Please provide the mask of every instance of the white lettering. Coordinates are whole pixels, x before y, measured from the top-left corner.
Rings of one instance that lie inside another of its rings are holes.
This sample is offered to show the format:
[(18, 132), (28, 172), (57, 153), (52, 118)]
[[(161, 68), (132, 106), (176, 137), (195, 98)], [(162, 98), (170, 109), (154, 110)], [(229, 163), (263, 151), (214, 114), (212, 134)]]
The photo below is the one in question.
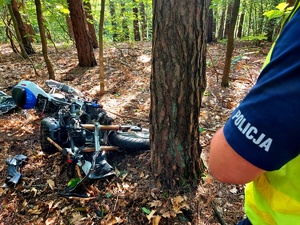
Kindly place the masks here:
[(265, 136), (265, 134), (263, 133), (258, 137), (260, 138), (256, 139), (254, 137), (253, 142), (253, 143), (258, 144), (260, 144), (263, 139)]
[[(272, 138), (266, 136), (266, 134), (262, 133), (260, 133), (258, 129), (254, 126), (251, 123), (247, 122), (247, 120), (240, 110), (238, 110), (232, 117), (234, 124), (237, 128), (247, 139), (252, 140), (253, 143), (257, 145), (261, 148), (265, 150), (267, 152), (270, 150), (273, 140)], [(245, 124), (246, 124), (244, 127), (242, 126)]]
[(241, 115), (241, 111), (239, 109), (234, 116), (233, 115), (232, 119), (239, 117)]
[(247, 130), (248, 130), (251, 125), (252, 124), (248, 123), (247, 124), (243, 130), (242, 133), (245, 134)]
[(268, 138), (268, 139), (264, 141), (264, 142), (259, 145), (259, 147), (264, 148), (266, 152), (268, 152), (271, 146), (273, 140), (270, 138)]
[(245, 137), (246, 136), (249, 140), (252, 140), (254, 136), (250, 133), (257, 134), (258, 131), (256, 127), (252, 126), (251, 126), (246, 133)]
[(239, 123), (238, 128), (242, 133), (243, 129), (242, 127), (244, 123), (246, 120), (244, 117), (243, 120)]

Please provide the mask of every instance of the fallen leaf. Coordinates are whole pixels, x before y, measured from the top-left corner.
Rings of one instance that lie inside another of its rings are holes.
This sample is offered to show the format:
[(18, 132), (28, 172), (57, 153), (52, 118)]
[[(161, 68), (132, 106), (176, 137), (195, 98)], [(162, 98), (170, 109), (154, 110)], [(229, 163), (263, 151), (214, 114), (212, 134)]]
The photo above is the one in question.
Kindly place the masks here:
[(29, 209), (28, 212), (35, 215), (38, 215), (42, 213), (42, 211), (39, 207), (38, 205), (36, 206), (32, 209)]
[(54, 217), (52, 218), (47, 218), (46, 222), (45, 220), (45, 225), (53, 225), (57, 224), (57, 220), (56, 222), (57, 218), (58, 217)]
[(232, 188), (231, 190), (229, 190), (232, 194), (236, 194), (238, 191), (236, 187)]
[(152, 225), (159, 225), (160, 219), (161, 221), (161, 216), (155, 216), (152, 220)]
[(33, 187), (31, 190), (31, 192), (34, 192), (34, 198), (36, 196), (37, 192), (38, 192), (36, 188)]
[(162, 201), (158, 200), (155, 200), (147, 204), (151, 206), (149, 207), (160, 207), (162, 205)]
[(164, 213), (163, 212), (162, 217), (167, 218), (171, 218), (171, 215), (170, 211), (168, 211)]
[(156, 211), (157, 210), (152, 210), (150, 214), (146, 216), (149, 221), (151, 221), (151, 220), (153, 217)]
[(55, 183), (53, 180), (47, 180), (47, 182), (48, 184), (52, 191), (54, 189)]

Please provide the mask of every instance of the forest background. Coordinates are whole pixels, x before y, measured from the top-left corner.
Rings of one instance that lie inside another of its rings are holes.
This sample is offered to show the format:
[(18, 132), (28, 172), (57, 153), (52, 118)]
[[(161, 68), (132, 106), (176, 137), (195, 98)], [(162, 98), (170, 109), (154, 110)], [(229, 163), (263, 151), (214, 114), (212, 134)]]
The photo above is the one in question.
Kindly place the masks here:
[[(154, 27), (157, 22), (153, 17), (160, 7), (154, 7), (157, 1), (136, 0), (98, 1), (89, 0), (47, 1), (34, 0), (34, 1), (1, 0), (0, 41), (2, 45), (0, 53), (1, 72), (7, 72), (7, 63), (13, 65), (13, 74), (20, 74), (13, 79), (30, 79), (42, 84), (44, 80), (51, 78), (66, 82), (81, 88), (91, 97), (108, 96), (111, 80), (126, 82), (133, 82), (131, 70), (134, 66), (133, 61), (122, 61), (123, 57), (137, 57), (141, 67), (149, 65), (151, 56), (151, 43), (153, 41)], [(229, 73), (233, 66), (243, 60), (247, 60), (253, 46), (257, 54), (257, 47), (266, 48), (273, 42), (280, 30), (280, 26), (292, 8), (294, 1), (281, 2), (276, 0), (265, 1), (227, 0), (229, 1), (206, 0), (194, 2), (202, 6), (205, 17), (205, 44), (209, 43), (206, 56), (207, 75), (201, 74), (201, 80), (205, 81), (198, 91), (202, 93), (202, 97), (213, 96), (212, 92), (205, 90), (206, 82), (209, 86), (209, 80), (217, 78), (216, 82), (222, 92), (228, 90), (221, 87), (229, 87)], [(129, 206), (125, 204), (129, 212), (136, 216), (135, 223), (126, 220), (127, 224), (145, 223), (150, 221), (154, 224), (164, 223), (168, 224), (196, 222), (200, 224), (199, 214), (203, 213), (206, 220), (203, 224), (212, 224), (217, 218), (220, 223), (224, 222), (219, 212), (224, 212), (224, 203), (220, 204), (220, 198), (211, 207), (216, 217), (207, 212), (200, 212), (195, 202), (189, 208), (186, 203), (189, 199), (177, 197), (188, 193), (192, 194), (194, 189), (187, 191), (187, 186), (195, 186), (195, 182), (189, 183), (190, 174), (184, 183), (174, 175), (162, 177), (160, 183), (155, 179), (149, 183), (148, 187), (153, 183), (171, 190), (168, 195), (164, 192), (146, 207), (142, 207), (145, 203), (138, 204), (141, 214), (133, 213)], [(25, 212), (15, 205), (5, 207), (4, 203), (8, 204), (12, 196), (18, 196), (26, 191), (26, 189), (10, 190), (1, 190), (3, 221), (7, 224), (25, 219), (24, 214), (37, 215), (33, 220), (51, 224), (60, 222), (81, 220), (102, 221), (117, 221), (124, 216), (124, 212), (118, 211), (120, 215), (116, 216), (116, 210), (107, 209), (107, 206), (100, 205), (101, 211), (106, 211), (104, 220), (86, 211), (100, 207), (94, 202), (88, 206), (76, 207), (65, 206), (71, 213), (67, 216), (63, 213), (58, 213), (57, 208), (53, 202), (47, 201), (46, 205), (41, 203), (41, 199), (37, 198), (35, 202), (28, 203), (29, 199), (14, 199), (13, 203), (22, 202)], [(121, 71), (112, 80), (110, 74), (115, 74), (110, 62), (112, 53), (118, 56), (121, 67)], [(149, 83), (151, 68), (146, 70), (141, 70), (145, 79), (142, 94), (149, 93)], [(14, 82), (6, 75), (1, 77), (1, 89), (8, 92)], [(3, 148), (6, 155), (12, 155), (11, 151), (5, 152), (6, 148), (10, 149), (15, 147), (3, 132), (1, 136), (3, 144)], [(66, 52), (77, 55), (77, 59), (72, 59), (71, 65), (56, 57)], [(135, 108), (135, 116), (144, 119), (148, 117), (150, 103), (147, 101), (148, 106), (139, 112)], [(216, 123), (212, 129), (203, 125), (199, 128), (197, 123), (196, 130), (203, 136), (217, 128)], [(148, 210), (152, 208), (160, 208), (163, 201), (171, 206), (170, 211)], [(235, 223), (243, 216), (242, 211), (238, 216), (231, 214), (227, 220), (231, 223)], [(230, 109), (238, 103), (222, 96), (222, 104), (228, 104)], [(115, 98), (120, 96), (124, 87), (116, 86), (122, 89), (114, 87), (112, 93)], [(242, 187), (232, 187), (228, 190), (241, 197)], [(192, 2), (187, 0), (180, 3), (177, 9), (178, 14), (186, 6)], [(237, 77), (236, 80), (244, 80), (252, 85), (254, 77)], [(242, 45), (242, 50), (237, 55), (234, 51), (234, 44)], [(162, 11), (164, 18), (171, 17), (175, 11)], [(42, 195), (36, 186), (30, 186), (29, 192), (37, 190), (38, 195)], [(8, 220), (6, 215), (12, 215), (15, 209), (18, 215)], [(43, 177), (52, 191), (51, 179)], [(26, 66), (26, 70), (22, 67), (14, 66), (16, 61)], [(1, 178), (5, 178), (5, 167), (3, 162)], [(4, 124), (9, 117), (4, 117), (2, 123), (3, 130), (7, 129)], [(57, 188), (62, 186), (61, 180), (55, 180)], [(220, 67), (217, 60), (222, 58), (225, 62)], [(152, 188), (149, 195), (157, 195), (157, 191)], [(110, 208), (115, 208), (112, 200), (119, 200), (111, 197)], [(93, 91), (92, 85), (100, 87), (99, 91)], [(205, 168), (199, 171), (202, 175), (207, 172)], [(208, 174), (204, 182), (211, 182)], [(243, 63), (243, 67), (247, 72), (248, 65)], [(60, 207), (65, 203), (56, 202)], [(151, 125), (151, 121), (147, 121), (145, 125)], [(219, 51), (213, 50), (216, 45)], [(213, 78), (209, 76), (213, 70)], [(200, 119), (205, 114), (203, 110)], [(196, 15), (190, 13), (191, 18)], [(223, 78), (219, 83), (219, 76)], [(99, 66), (97, 70), (91, 69)], [(257, 64), (262, 64), (258, 59)], [(139, 173), (139, 177), (145, 177)], [(238, 207), (241, 203), (239, 198)]]

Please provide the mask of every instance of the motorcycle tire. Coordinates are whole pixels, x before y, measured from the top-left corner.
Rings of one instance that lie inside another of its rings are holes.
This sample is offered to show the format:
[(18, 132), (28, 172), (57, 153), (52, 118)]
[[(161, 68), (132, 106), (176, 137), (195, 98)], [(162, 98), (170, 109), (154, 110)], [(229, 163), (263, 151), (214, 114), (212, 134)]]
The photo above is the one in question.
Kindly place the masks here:
[(134, 152), (132, 151), (146, 150), (150, 150), (149, 132), (148, 131), (138, 132), (130, 132), (112, 131), (108, 136), (108, 141), (109, 145), (113, 146), (117, 146), (122, 150), (129, 151)]
[(55, 142), (60, 145), (62, 144), (61, 135), (62, 137), (62, 131), (60, 127), (59, 122), (55, 119), (51, 117), (46, 117), (48, 118), (44, 118), (41, 122), (40, 129), (40, 142), (43, 153), (44, 152), (48, 154), (52, 154), (57, 152), (58, 150), (56, 147), (47, 140), (47, 137), (49, 137)]

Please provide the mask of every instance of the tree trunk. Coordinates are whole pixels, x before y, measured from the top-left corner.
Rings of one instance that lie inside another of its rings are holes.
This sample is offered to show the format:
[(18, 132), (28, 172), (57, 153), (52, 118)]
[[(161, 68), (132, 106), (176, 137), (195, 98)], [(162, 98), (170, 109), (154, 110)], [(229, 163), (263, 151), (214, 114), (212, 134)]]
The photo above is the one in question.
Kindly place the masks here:
[(26, 51), (22, 41), (22, 37), (19, 30), (18, 23), (15, 16), (13, 11), (13, 7), (11, 3), (10, 4), (9, 2), (8, 7), (12, 20), (15, 32), (16, 32), (16, 38), (19, 44), (21, 52), (22, 57), (24, 58), (28, 58), (28, 55)]
[(55, 80), (55, 77), (53, 67), (51, 62), (48, 56), (47, 43), (47, 38), (46, 38), (44, 26), (43, 21), (42, 11), (41, 4), (40, 0), (35, 0), (36, 10), (38, 23), (41, 39), (42, 45), (42, 49), (43, 55), (46, 65), (49, 75), (49, 79), (51, 79)]
[(28, 55), (34, 54), (35, 52), (31, 44), (30, 38), (29, 37), (26, 31), (25, 25), (24, 24), (20, 13), (19, 10), (17, 2), (15, 0), (11, 0), (12, 7), (13, 13), (16, 19), (18, 25), (18, 29), (21, 37), (21, 40), (20, 40), (23, 44), (25, 50)]
[(203, 163), (200, 158), (201, 148), (199, 141), (199, 118), (201, 102), (201, 92), (203, 89), (205, 78), (206, 44), (206, 28), (207, 8), (206, 1), (196, 0), (153, 0), (153, 37), (151, 85), (150, 135), (151, 145), (151, 167), (154, 174), (162, 183), (166, 187), (173, 189), (175, 185), (185, 185), (187, 181), (198, 179), (203, 171)]
[(228, 87), (229, 85), (229, 77), (231, 62), (232, 55), (234, 47), (234, 32), (240, 5), (240, 0), (234, 0), (232, 7), (232, 12), (230, 20), (229, 28), (228, 32), (227, 47), (225, 62), (224, 70), (223, 73), (221, 86), (224, 87)]
[(104, 66), (103, 51), (104, 53), (103, 46), (103, 36), (104, 22), (105, 4), (105, 0), (101, 0), (101, 9), (100, 13), (99, 30), (99, 60), (100, 72), (99, 76), (100, 84), (100, 96), (103, 96), (105, 91), (104, 76)]
[(96, 65), (97, 65), (97, 63), (93, 52), (93, 48), (91, 39), (86, 25), (87, 23), (83, 7), (83, 4), (81, 0), (67, 0), (69, 8), (73, 29), (76, 45), (79, 64), (80, 67), (92, 67)]
[(226, 6), (223, 6), (221, 17), (219, 26), (218, 35), (218, 39), (223, 39), (224, 37), (224, 25), (225, 27), (224, 23), (225, 24)]
[(243, 10), (241, 14), (238, 27), (237, 36), (239, 38), (243, 37), (242, 36), (244, 22), (245, 14), (245, 6), (247, 5), (244, 5)]
[(141, 20), (141, 29), (142, 37), (142, 41), (144, 41), (148, 39), (147, 25), (146, 14), (145, 9), (145, 5), (143, 1), (141, 1), (140, 4), (140, 11), (139, 9)]
[(124, 0), (121, 0), (121, 10), (122, 26), (122, 36), (120, 40), (121, 41), (128, 41), (129, 39), (129, 30), (127, 20), (127, 18), (125, 14), (126, 10), (125, 8), (125, 4)]
[(91, 37), (92, 44), (94, 49), (98, 48), (99, 46), (97, 39), (96, 33), (94, 25), (94, 20), (92, 14), (91, 4), (89, 0), (88, 1), (84, 1), (84, 7), (86, 15), (88, 28), (89, 33)]
[[(8, 24), (6, 26), (6, 35), (10, 43), (12, 49), (14, 53), (18, 53), (18, 50), (13, 40), (14, 40), (13, 35), (13, 33), (11, 29), (10, 28), (10, 21), (8, 21)], [(27, 54), (24, 48), (25, 47), (23, 47), (25, 55), (27, 56)], [(10, 6), (12, 5), (8, 4), (8, 8), (10, 8)]]
[[(211, 9), (209, 9), (208, 12), (207, 29), (207, 43), (209, 43), (213, 41), (214, 37), (214, 32), (213, 15), (213, 10)], [(209, 6), (211, 5), (211, 0), (207, 0), (208, 7)]]
[(114, 42), (118, 40), (117, 27), (116, 18), (115, 5), (113, 0), (110, 0), (109, 3), (109, 7), (110, 11), (111, 19), (112, 33), (113, 31), (112, 37), (113, 35), (113, 40)]
[(68, 34), (70, 38), (71, 41), (74, 41), (75, 37), (74, 36), (73, 27), (71, 19), (69, 15), (68, 15), (65, 17), (68, 30)]
[(263, 30), (265, 22), (265, 16), (263, 15), (264, 11), (265, 11), (263, 2), (266, 2), (261, 0), (261, 4), (258, 5), (260, 5), (259, 8), (259, 17), (257, 19), (258, 23), (257, 21), (258, 26), (257, 29), (257, 33), (258, 35), (263, 33)]
[[(276, 20), (277, 19), (272, 19), (267, 21), (267, 25), (265, 26), (265, 30), (267, 34), (266, 37), (267, 35), (267, 41), (269, 42), (273, 42), (274, 40), (274, 35), (275, 37), (277, 33), (275, 32), (277, 23)], [(280, 2), (279, 0), (274, 0), (272, 4), (275, 8)], [(279, 28), (278, 30), (280, 30)]]
[(295, 2), (295, 0), (287, 0), (287, 2), (289, 5), (289, 7), (294, 6)]
[(134, 17), (133, 22), (134, 36), (134, 40), (136, 41), (140, 41), (141, 39), (139, 29), (138, 11), (138, 9), (136, 5), (136, 1), (134, 0), (133, 1), (133, 13)]
[(229, 29), (230, 25), (231, 17), (233, 9), (232, 8), (232, 4), (229, 4), (227, 7), (226, 20), (224, 34), (224, 38), (227, 38), (228, 37), (228, 33), (230, 28)]
[(248, 7), (249, 7), (248, 20), (248, 32), (247, 36), (250, 36), (251, 34), (251, 29), (253, 22), (252, 17), (253, 19), (253, 3), (254, 5), (253, 1), (250, 1)]

